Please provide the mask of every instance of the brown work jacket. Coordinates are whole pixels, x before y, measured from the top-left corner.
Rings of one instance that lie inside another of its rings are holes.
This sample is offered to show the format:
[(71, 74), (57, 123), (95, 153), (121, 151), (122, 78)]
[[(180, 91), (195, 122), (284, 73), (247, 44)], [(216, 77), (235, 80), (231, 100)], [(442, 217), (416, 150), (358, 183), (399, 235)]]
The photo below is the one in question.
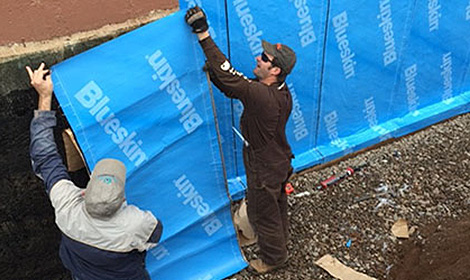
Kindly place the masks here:
[(242, 135), (249, 143), (248, 147), (244, 146), (245, 167), (248, 171), (253, 170), (270, 173), (272, 181), (278, 181), (275, 174), (280, 171), (279, 178), (285, 178), (285, 171), (290, 169), (290, 164), (292, 153), (286, 137), (285, 128), (292, 109), (292, 98), (286, 83), (276, 83), (269, 86), (255, 80), (248, 78), (233, 68), (229, 61), (216, 45), (211, 37), (199, 41), (206, 56), (211, 80), (227, 97), (240, 100), (244, 107), (240, 123)]

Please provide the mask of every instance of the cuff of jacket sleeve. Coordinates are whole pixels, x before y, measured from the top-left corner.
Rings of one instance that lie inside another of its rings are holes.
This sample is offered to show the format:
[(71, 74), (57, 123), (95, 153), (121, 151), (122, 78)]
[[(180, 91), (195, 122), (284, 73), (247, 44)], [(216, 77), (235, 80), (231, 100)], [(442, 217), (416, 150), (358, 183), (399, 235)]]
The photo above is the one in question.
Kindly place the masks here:
[(34, 118), (45, 117), (55, 117), (55, 113), (57, 113), (53, 110), (34, 110)]
[(215, 43), (211, 37), (210, 36), (205, 38), (204, 39), (199, 41), (199, 42), (201, 46), (201, 47), (206, 48), (207, 48), (215, 46)]

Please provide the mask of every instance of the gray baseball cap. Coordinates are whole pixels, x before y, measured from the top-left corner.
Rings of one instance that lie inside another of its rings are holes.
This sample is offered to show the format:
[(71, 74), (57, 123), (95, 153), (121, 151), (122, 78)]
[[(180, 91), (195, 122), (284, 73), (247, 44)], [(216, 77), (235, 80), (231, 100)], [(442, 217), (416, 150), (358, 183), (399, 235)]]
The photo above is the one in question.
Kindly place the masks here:
[(124, 201), (125, 193), (126, 168), (122, 162), (114, 159), (101, 159), (96, 165), (93, 171), (89, 182), (85, 191), (85, 207), (87, 212), (94, 218), (104, 218), (111, 217), (121, 206)]
[(296, 54), (292, 49), (285, 45), (278, 43), (274, 45), (262, 39), (262, 46), (265, 52), (271, 55), (275, 58), (276, 65), (280, 67), (288, 75), (292, 70), (296, 62)]

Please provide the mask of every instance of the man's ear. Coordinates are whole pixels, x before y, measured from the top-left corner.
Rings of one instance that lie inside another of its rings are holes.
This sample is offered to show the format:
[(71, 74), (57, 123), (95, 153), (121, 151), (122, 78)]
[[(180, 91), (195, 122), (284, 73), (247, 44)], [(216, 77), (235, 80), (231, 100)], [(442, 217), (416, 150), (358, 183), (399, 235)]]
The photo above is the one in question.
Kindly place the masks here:
[(274, 76), (278, 76), (281, 72), (281, 69), (279, 67), (275, 66), (270, 69), (271, 74), (276, 75)]

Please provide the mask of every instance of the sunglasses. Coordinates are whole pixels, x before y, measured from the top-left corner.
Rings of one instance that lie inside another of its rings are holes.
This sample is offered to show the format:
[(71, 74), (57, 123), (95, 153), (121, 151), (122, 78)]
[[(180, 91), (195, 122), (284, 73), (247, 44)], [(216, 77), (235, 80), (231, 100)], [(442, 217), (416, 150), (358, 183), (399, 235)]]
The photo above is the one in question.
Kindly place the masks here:
[(264, 51), (263, 53), (262, 51), (261, 58), (262, 61), (267, 63), (268, 62), (269, 62), (274, 65), (274, 61), (269, 59), (269, 58)]

